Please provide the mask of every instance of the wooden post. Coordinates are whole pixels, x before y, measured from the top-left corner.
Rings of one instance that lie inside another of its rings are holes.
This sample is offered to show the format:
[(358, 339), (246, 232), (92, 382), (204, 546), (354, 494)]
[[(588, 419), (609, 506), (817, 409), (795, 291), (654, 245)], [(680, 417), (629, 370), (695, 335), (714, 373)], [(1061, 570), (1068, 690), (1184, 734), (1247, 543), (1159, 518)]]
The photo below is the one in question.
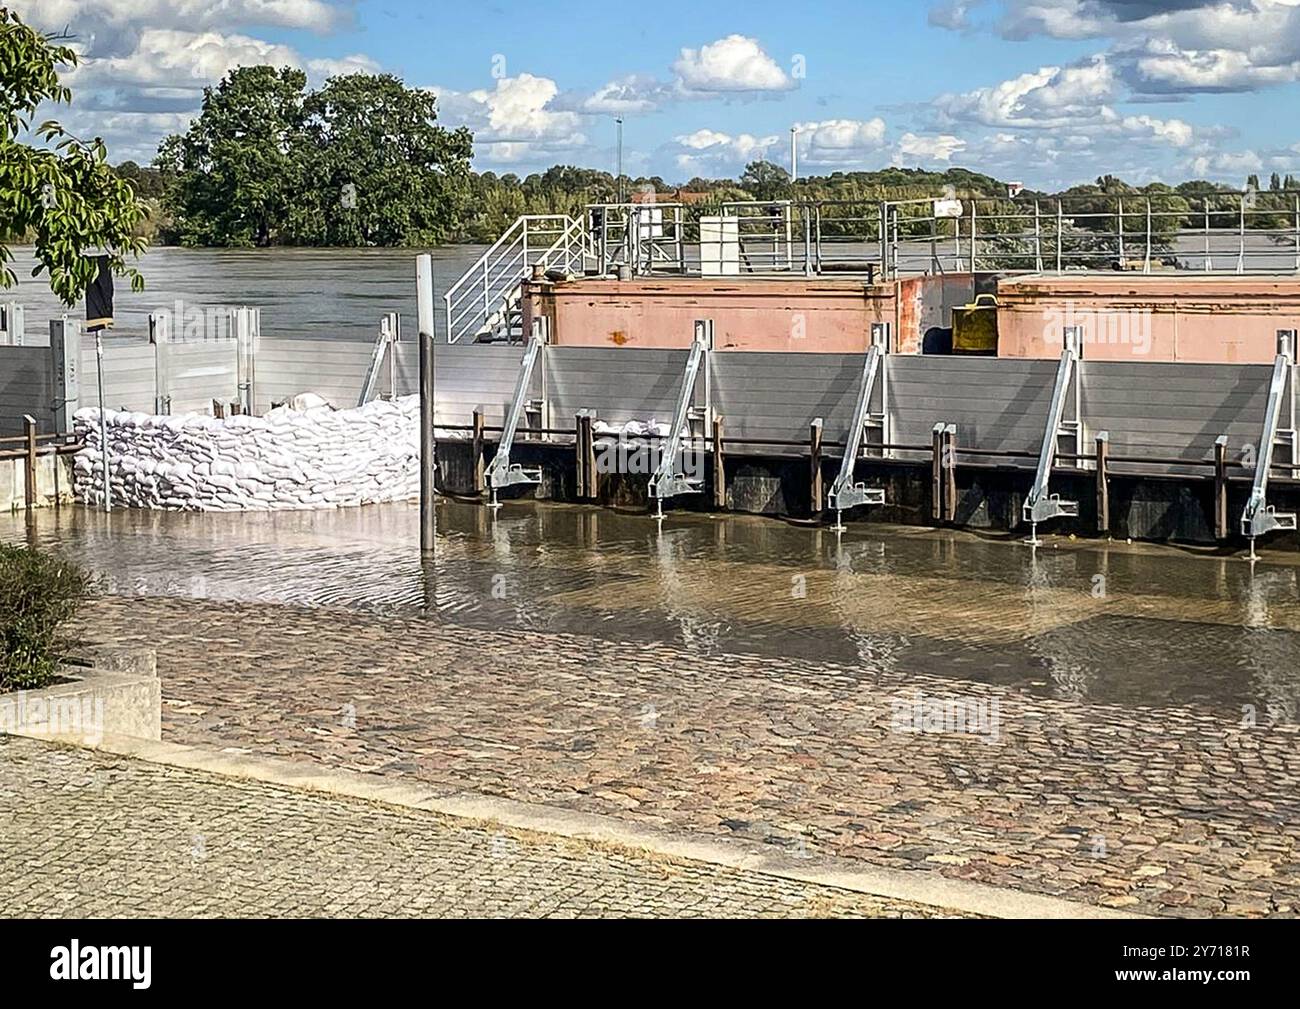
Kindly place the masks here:
[(713, 504), (715, 508), (722, 509), (726, 508), (726, 488), (725, 465), (723, 450), (723, 417), (715, 416), (712, 423), (713, 486)]
[(824, 493), (824, 485), (822, 469), (823, 418), (817, 417), (810, 423), (810, 509), (812, 514), (816, 515), (823, 511), (825, 506)]
[(476, 494), (482, 492), (485, 486), (485, 470), (483, 453), (484, 431), (484, 417), (481, 407), (476, 407), (473, 412), (472, 450), (473, 488)]
[(225, 404), (219, 400), (214, 399), (212, 402), (214, 418), (223, 419), (226, 415), (226, 411)]
[(1215, 439), (1214, 448), (1215, 476), (1215, 499), (1214, 518), (1216, 540), (1226, 540), (1229, 534), (1228, 523), (1228, 497), (1227, 452), (1228, 439), (1226, 435), (1222, 435)]
[(1102, 431), (1097, 433), (1095, 441), (1096, 469), (1096, 526), (1099, 534), (1110, 534), (1110, 524), (1108, 474), (1109, 446), (1108, 432)]
[(951, 522), (955, 521), (957, 506), (956, 459), (956, 438), (957, 428), (955, 424), (947, 424), (944, 429), (944, 444), (943, 461), (945, 486), (944, 493), (944, 520)]
[(931, 509), (932, 521), (941, 522), (943, 518), (943, 474), (942, 461), (945, 424), (936, 422), (932, 430), (932, 454)]
[(23, 417), (26, 440), (25, 475), (25, 509), (30, 510), (36, 506), (37, 496), (37, 428), (36, 420), (30, 414)]
[(599, 471), (597, 465), (594, 438), (594, 415), (588, 414), (585, 416), (586, 434), (586, 470), (588, 478), (588, 499), (596, 501), (599, 497)]

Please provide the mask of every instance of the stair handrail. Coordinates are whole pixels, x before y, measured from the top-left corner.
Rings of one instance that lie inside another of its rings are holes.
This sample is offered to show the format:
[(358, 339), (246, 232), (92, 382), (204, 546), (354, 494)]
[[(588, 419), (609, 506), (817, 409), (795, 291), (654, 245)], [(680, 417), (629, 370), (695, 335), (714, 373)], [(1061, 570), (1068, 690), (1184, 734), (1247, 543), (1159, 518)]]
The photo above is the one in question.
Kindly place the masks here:
[[(477, 320), (481, 311), (480, 329), (502, 306), (530, 270), (528, 240), (530, 231), (553, 235), (558, 230), (562, 238), (571, 232), (576, 222), (567, 214), (534, 214), (521, 216), (444, 292), (444, 300), (448, 342), (453, 343), (472, 330), (461, 322), (468, 316)], [(541, 254), (545, 258), (558, 239), (542, 247)], [(544, 230), (538, 226), (544, 223), (554, 223), (556, 227)], [(508, 260), (510, 264), (502, 269), (502, 263)]]

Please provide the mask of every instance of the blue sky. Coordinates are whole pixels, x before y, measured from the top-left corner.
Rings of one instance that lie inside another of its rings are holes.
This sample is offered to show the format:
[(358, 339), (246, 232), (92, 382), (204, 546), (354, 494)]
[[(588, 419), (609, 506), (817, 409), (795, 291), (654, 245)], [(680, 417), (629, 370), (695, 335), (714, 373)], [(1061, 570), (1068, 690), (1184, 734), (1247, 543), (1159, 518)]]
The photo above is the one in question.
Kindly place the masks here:
[(613, 170), (616, 114), (624, 116), (626, 170), (683, 182), (694, 175), (733, 176), (757, 156), (789, 165), (790, 128), (796, 125), (802, 172), (957, 165), (1051, 189), (1110, 172), (1137, 182), (1205, 177), (1241, 184), (1247, 173), (1300, 172), (1300, 0), (936, 0), (907, 5), (863, 2), (614, 5), (569, 2), (425, 3), (400, 0), (9, 0), (25, 17), (44, 28), (71, 28), (85, 60), (69, 79), (78, 97), (63, 117), (78, 133), (104, 135), (115, 159), (149, 160), (161, 135), (184, 128), (208, 86), (235, 65), (264, 62), (301, 66), (315, 82), (333, 73), (383, 70), (438, 93), (444, 122), (475, 130), (477, 168), (522, 174), (562, 162)]

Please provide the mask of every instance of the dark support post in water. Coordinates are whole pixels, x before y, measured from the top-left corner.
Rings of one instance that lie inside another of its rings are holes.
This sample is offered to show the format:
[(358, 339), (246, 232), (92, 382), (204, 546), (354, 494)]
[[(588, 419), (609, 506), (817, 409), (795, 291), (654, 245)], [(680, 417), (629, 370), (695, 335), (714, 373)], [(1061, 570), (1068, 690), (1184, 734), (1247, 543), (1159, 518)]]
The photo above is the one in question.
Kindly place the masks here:
[(1227, 539), (1229, 534), (1228, 517), (1227, 435), (1222, 435), (1215, 439), (1214, 448), (1215, 478), (1215, 537), (1219, 540)]
[(473, 412), (472, 426), (472, 450), (473, 488), (476, 493), (482, 492), (485, 487), (485, 469), (483, 452), (484, 442), (484, 415), (481, 407), (476, 407)]
[(1096, 469), (1096, 525), (1098, 534), (1110, 534), (1110, 516), (1108, 474), (1109, 456), (1109, 436), (1107, 431), (1097, 432), (1095, 443)]
[(723, 418), (715, 415), (712, 425), (713, 485), (713, 504), (715, 508), (722, 509), (726, 507), (726, 488), (725, 465), (723, 450)]
[(810, 423), (810, 511), (815, 515), (821, 512), (825, 508), (822, 462), (823, 418), (817, 417)]
[(37, 422), (31, 415), (25, 415), (23, 419), (26, 439), (26, 452), (24, 469), (25, 473), (25, 507), (28, 511), (35, 507), (37, 495)]
[(942, 465), (943, 447), (945, 425), (941, 422), (935, 424), (932, 431), (931, 509), (932, 521), (939, 522), (943, 521), (943, 469)]
[(420, 545), (422, 554), (430, 554), (434, 551), (436, 530), (434, 471), (435, 460), (434, 413), (435, 387), (434, 336), (434, 297), (431, 256), (424, 253), (417, 258), (418, 334), (419, 344), (420, 428)]

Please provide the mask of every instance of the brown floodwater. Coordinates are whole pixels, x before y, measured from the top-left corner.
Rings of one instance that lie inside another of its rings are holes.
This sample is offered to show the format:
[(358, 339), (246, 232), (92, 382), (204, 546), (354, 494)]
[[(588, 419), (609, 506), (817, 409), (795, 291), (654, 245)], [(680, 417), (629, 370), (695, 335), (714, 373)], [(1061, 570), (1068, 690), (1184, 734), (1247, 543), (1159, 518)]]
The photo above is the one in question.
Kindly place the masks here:
[(1241, 556), (1150, 545), (1051, 540), (1036, 550), (1011, 537), (861, 524), (838, 537), (830, 530), (757, 517), (672, 514), (661, 525), (648, 515), (569, 505), (513, 501), (495, 513), (478, 504), (446, 500), (440, 503), (437, 556), (422, 562), (418, 552), (418, 511), (410, 504), (322, 512), (186, 513), (122, 510), (109, 515), (77, 507), (0, 516), (0, 539), (60, 550), (94, 570), (104, 591), (415, 613), (454, 624), (589, 633), (635, 643), (668, 642), (699, 653), (745, 653), (837, 661), (870, 675), (910, 671), (1017, 686), (1058, 697), (1129, 705), (1174, 704), (1254, 705), (1258, 717), (1293, 721), (1300, 712), (1300, 558), (1279, 551), (1252, 565)]

